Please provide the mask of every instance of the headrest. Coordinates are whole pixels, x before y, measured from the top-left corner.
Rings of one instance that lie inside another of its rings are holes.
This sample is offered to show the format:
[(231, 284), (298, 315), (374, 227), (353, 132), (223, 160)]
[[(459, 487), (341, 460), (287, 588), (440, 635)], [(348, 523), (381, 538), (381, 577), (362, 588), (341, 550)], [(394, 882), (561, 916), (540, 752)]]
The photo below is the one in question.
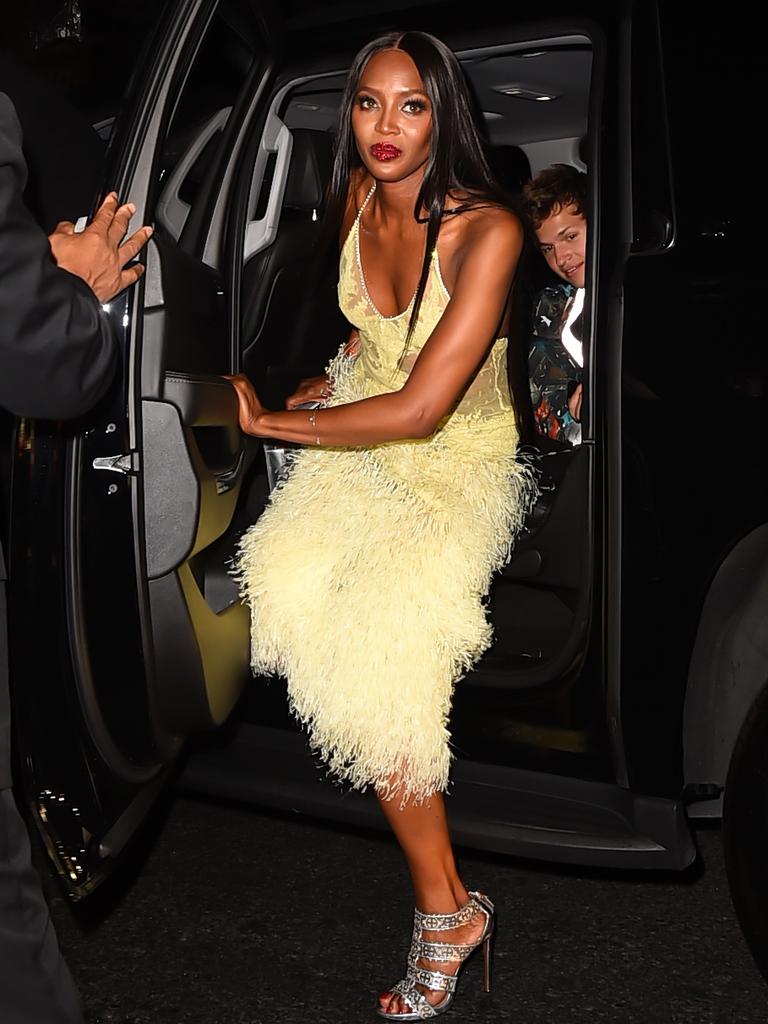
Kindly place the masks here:
[(321, 205), (325, 188), (331, 177), (333, 138), (329, 132), (300, 128), (292, 129), (293, 145), (289, 170), (283, 201), (283, 207), (305, 211), (313, 211)]
[(516, 193), (520, 191), (522, 187), (531, 177), (531, 169), (529, 159), (521, 147), (509, 144), (490, 147), (487, 154), (489, 164), (499, 184), (505, 191)]

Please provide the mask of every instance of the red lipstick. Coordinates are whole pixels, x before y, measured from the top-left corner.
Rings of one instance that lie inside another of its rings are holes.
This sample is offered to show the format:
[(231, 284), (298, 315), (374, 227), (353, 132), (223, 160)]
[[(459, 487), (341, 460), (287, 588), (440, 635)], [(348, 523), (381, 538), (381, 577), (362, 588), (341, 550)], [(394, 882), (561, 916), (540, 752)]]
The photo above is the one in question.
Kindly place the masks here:
[(392, 144), (386, 143), (377, 143), (370, 147), (370, 151), (373, 157), (377, 160), (386, 162), (395, 159), (400, 156), (402, 151), (397, 147)]

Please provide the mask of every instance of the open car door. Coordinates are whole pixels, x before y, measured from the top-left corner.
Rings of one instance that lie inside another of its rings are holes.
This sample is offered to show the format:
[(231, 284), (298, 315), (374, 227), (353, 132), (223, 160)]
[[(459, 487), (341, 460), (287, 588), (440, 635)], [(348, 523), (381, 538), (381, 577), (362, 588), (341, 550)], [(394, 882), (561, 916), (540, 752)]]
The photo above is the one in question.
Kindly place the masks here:
[(279, 43), (260, 6), (243, 0), (184, 0), (169, 5), (137, 71), (112, 135), (106, 184), (138, 207), (131, 230), (146, 222), (157, 227), (145, 253), (146, 272), (139, 284), (113, 301), (108, 312), (123, 343), (123, 372), (104, 401), (82, 423), (62, 425), (20, 421), (16, 447), (11, 537), (12, 681), (17, 743), (25, 799), (68, 892), (76, 900), (92, 890), (114, 864), (164, 784), (187, 736), (220, 725), (231, 711), (248, 676), (248, 617), (228, 570), (236, 534), (231, 518), (249, 453), (238, 427), (236, 396), (222, 375), (233, 371), (237, 321), (230, 308), (235, 299), (220, 260), (228, 194), (243, 124), (254, 115), (261, 92), (271, 74)]

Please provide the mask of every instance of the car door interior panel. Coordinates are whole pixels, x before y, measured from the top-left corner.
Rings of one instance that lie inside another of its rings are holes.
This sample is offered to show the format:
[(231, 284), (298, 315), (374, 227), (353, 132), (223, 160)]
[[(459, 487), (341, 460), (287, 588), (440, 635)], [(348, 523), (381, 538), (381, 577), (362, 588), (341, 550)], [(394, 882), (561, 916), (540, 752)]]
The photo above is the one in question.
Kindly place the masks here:
[(181, 237), (188, 217), (192, 208), (190, 200), (194, 195), (195, 189), (201, 184), (196, 179), (195, 171), (198, 161), (203, 168), (210, 162), (205, 151), (207, 147), (214, 147), (220, 143), (220, 135), (232, 111), (232, 107), (223, 107), (208, 117), (201, 126), (195, 126), (191, 131), (191, 141), (178, 159), (162, 190), (156, 205), (156, 220), (177, 243)]

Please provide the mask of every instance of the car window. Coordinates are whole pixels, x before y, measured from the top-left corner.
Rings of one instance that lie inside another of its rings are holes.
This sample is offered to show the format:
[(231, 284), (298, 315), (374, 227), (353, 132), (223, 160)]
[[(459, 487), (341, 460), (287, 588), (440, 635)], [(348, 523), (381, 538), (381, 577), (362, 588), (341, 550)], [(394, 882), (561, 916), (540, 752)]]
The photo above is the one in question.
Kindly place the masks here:
[(242, 9), (245, 5), (226, 0), (219, 4), (194, 54), (187, 63), (185, 80), (177, 98), (161, 150), (159, 173), (159, 189), (156, 211), (158, 222), (172, 238), (186, 248), (195, 250), (194, 228), (205, 218), (205, 208), (214, 186), (222, 152), (222, 142), (236, 103), (243, 92), (261, 48)]

